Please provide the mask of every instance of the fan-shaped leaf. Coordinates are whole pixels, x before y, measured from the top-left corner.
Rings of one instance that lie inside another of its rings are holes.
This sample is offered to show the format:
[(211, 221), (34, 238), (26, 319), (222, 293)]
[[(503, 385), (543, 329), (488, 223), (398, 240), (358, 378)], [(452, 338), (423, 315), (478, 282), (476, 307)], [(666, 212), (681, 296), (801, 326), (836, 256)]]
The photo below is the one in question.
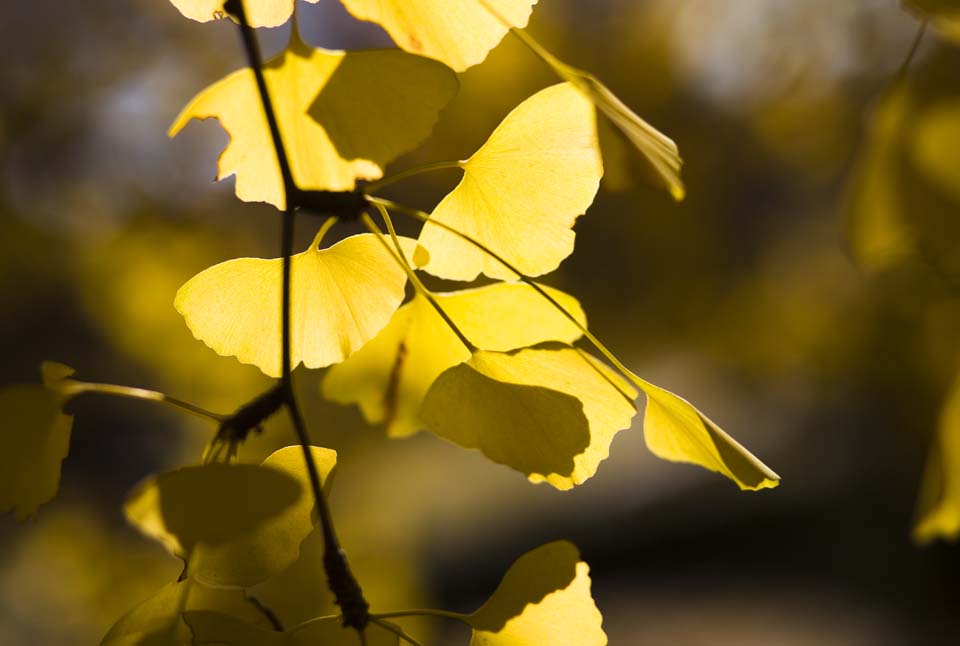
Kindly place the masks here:
[(483, 4), (487, 4), (513, 27), (525, 27), (536, 0), (459, 0), (453, 3), (443, 0), (341, 0), (347, 9), (358, 19), (372, 21), (382, 26), (402, 49), (442, 61), (457, 71), (461, 71), (482, 61), (490, 50), (496, 47), (509, 28)]
[(527, 349), (509, 354), (482, 351), (474, 354), (469, 361), (441, 373), (426, 395), (421, 412), (422, 419), (429, 430), (466, 448), (480, 449), (487, 458), (522, 472), (533, 482), (545, 481), (559, 489), (565, 490), (583, 482), (595, 473), (600, 462), (606, 458), (614, 435), (628, 426), (636, 410), (632, 403), (635, 393), (603, 366), (573, 348)]
[[(424, 297), (418, 296), (396, 312), (387, 327), (371, 341), (343, 363), (331, 368), (323, 383), (323, 396), (344, 404), (357, 403), (370, 423), (385, 424), (391, 436), (405, 436), (424, 427), (419, 418), (420, 406), (430, 386), (443, 371), (469, 359), (470, 353)], [(444, 311), (472, 343), (482, 350), (507, 351), (547, 341), (573, 342), (580, 337), (580, 330), (526, 284), (498, 283), (485, 287), (435, 295)], [(544, 288), (567, 310), (585, 324), (585, 315), (576, 299), (558, 290)]]
[[(542, 90), (519, 105), (501, 123), (483, 146), (469, 159), (461, 163), (465, 175), (459, 185), (442, 200), (431, 215), (431, 220), (444, 223), (478, 240), (528, 276), (536, 276), (554, 270), (574, 249), (574, 222), (591, 204), (597, 191), (602, 171), (593, 110), (588, 100), (570, 84), (560, 84)], [(480, 273), (506, 280), (517, 279), (514, 273), (470, 243), (427, 221), (418, 240), (431, 256), (422, 268), (437, 276), (458, 280), (473, 280)]]
[[(291, 17), (296, 0), (244, 0), (244, 7), (248, 23), (254, 27), (275, 27), (283, 24)], [(224, 17), (223, 5), (225, 0), (171, 0), (172, 4), (186, 17), (199, 22), (205, 22)], [(305, 0), (316, 4), (319, 0)]]
[(466, 618), (473, 628), (470, 646), (604, 646), (608, 640), (602, 629), (602, 617), (591, 596), (588, 564), (580, 561), (578, 549), (567, 541), (557, 541), (540, 547), (520, 557), (507, 572), (491, 598), (478, 611)]
[[(340, 362), (372, 338), (387, 324), (404, 297), (406, 274), (394, 258), (372, 234), (362, 234), (347, 238), (328, 248), (318, 249), (315, 244), (292, 258), (291, 313), (291, 359), (294, 367), (302, 361), (307, 368), (317, 368)], [(254, 364), (269, 376), (279, 377), (281, 370), (282, 259), (241, 258), (221, 263), (202, 272), (186, 283), (177, 293), (175, 304), (195, 336), (221, 355), (234, 356), (241, 362)], [(412, 253), (414, 241), (403, 238), (407, 254)]]
[[(198, 646), (206, 644), (227, 644), (237, 646), (362, 646), (356, 630), (342, 626), (337, 618), (332, 618), (312, 621), (304, 626), (282, 632), (262, 628), (237, 619), (226, 614), (215, 612), (191, 611), (185, 613), (184, 619), (193, 631), (194, 643)], [(365, 646), (397, 646), (399, 642), (395, 634), (375, 624), (371, 624), (365, 630)]]
[[(294, 29), (289, 47), (264, 66), (264, 72), (295, 181), (300, 189), (351, 190), (356, 180), (381, 178), (383, 165), (412, 148), (429, 134), (442, 107), (455, 95), (458, 83), (453, 72), (437, 62), (394, 50), (349, 52), (314, 49), (301, 42)], [(168, 132), (173, 137), (192, 119), (217, 118), (232, 139), (218, 161), (218, 180), (236, 174), (236, 194), (243, 201), (265, 201), (283, 209), (285, 205), (282, 179), (252, 70), (243, 68), (203, 90), (184, 108)]]

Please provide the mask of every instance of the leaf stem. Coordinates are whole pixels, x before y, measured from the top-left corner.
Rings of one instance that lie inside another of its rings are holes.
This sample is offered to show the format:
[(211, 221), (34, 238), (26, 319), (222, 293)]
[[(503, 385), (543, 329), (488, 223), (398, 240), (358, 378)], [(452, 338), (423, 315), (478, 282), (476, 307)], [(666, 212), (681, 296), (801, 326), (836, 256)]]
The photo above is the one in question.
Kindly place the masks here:
[(87, 394), (98, 394), (151, 401), (165, 404), (204, 419), (220, 423), (229, 418), (229, 415), (218, 414), (191, 403), (170, 396), (161, 392), (147, 389), (111, 384), (71, 381), (66, 389), (76, 395)]
[(401, 639), (413, 646), (423, 646), (423, 644), (416, 640), (400, 627), (375, 617), (371, 617), (371, 622), (376, 624), (396, 635)]
[(468, 618), (468, 614), (442, 610), (438, 609), (408, 609), (406, 610), (397, 611), (386, 613), (378, 613), (370, 615), (372, 619), (382, 619), (399, 618), (419, 616), (426, 616), (450, 619), (465, 623), (469, 623)]
[(384, 187), (413, 176), (445, 169), (462, 168), (463, 161), (441, 161), (412, 167), (370, 183), (362, 188), (366, 194)]

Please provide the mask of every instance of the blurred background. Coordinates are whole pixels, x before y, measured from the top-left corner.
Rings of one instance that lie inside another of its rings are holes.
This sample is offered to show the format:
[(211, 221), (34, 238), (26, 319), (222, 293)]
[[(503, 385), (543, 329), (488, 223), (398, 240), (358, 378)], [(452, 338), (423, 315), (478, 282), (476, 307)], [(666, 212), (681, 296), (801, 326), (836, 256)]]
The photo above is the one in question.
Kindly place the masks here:
[[(621, 181), (631, 170), (613, 166), (593, 208), (577, 224), (577, 251), (546, 282), (574, 293), (585, 306), (593, 328), (639, 375), (689, 398), (782, 476), (779, 489), (747, 494), (712, 472), (657, 460), (646, 451), (639, 422), (619, 435), (596, 476), (570, 493), (530, 484), (520, 475), (427, 434), (395, 442), (364, 423), (358, 411), (319, 400), (319, 373), (297, 372), (315, 442), (341, 453), (332, 505), (344, 544), (376, 610), (424, 606), (470, 611), (486, 598), (516, 556), (551, 539), (571, 538), (591, 565), (593, 590), (612, 644), (862, 644), (959, 643), (960, 553), (954, 545), (915, 546), (909, 539), (917, 491), (940, 409), (960, 364), (960, 140), (926, 136), (946, 166), (921, 164), (909, 134), (932, 112), (959, 120), (960, 51), (928, 30), (903, 83), (893, 85), (920, 24), (894, 0), (592, 0), (541, 0), (529, 31), (563, 60), (596, 73), (635, 110), (679, 143), (689, 197), (677, 205), (662, 190)], [(268, 383), (257, 369), (216, 355), (194, 339), (171, 304), (178, 287), (204, 268), (237, 256), (276, 256), (278, 215), (270, 206), (238, 202), (230, 180), (215, 184), (215, 160), (228, 139), (215, 122), (193, 123), (174, 141), (164, 134), (178, 111), (197, 91), (244, 63), (237, 35), (230, 23), (194, 24), (164, 0), (8, 3), (0, 30), (6, 61), (0, 69), (0, 267), (2, 383), (35, 381), (43, 358), (68, 363), (84, 379), (149, 387), (228, 413)], [(58, 497), (24, 525), (0, 517), (0, 644), (95, 644), (117, 617), (179, 575), (179, 562), (126, 526), (120, 509), (126, 492), (147, 474), (197, 461), (210, 428), (147, 403), (88, 398), (80, 400)], [(387, 170), (469, 156), (514, 105), (556, 78), (509, 35), (484, 64), (470, 69), (428, 143)], [(391, 46), (380, 28), (352, 20), (337, 1), (297, 7), (306, 42), (331, 49)], [(256, 592), (292, 624), (324, 606), (318, 550), (305, 546), (300, 567)], [(458, 178), (441, 172), (391, 187), (390, 196), (428, 211)], [(465, 644), (465, 631), (430, 620), (410, 627), (429, 644)], [(875, 121), (895, 90), (908, 93), (893, 143)], [(252, 460), (294, 440), (279, 422), (241, 452)], [(283, 48), (290, 28), (259, 31), (268, 53)], [(303, 218), (299, 232), (306, 246), (318, 223)]]

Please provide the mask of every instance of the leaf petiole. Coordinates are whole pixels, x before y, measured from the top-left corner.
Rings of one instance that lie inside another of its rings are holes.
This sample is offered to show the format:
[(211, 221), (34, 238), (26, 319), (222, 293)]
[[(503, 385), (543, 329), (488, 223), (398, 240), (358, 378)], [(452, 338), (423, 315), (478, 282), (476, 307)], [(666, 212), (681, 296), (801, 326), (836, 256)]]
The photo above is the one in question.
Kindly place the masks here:
[(405, 179), (415, 176), (439, 170), (458, 168), (462, 168), (464, 162), (460, 161), (441, 161), (412, 167), (370, 183), (363, 187), (363, 191), (367, 193), (371, 192)]
[(205, 419), (219, 423), (229, 418), (229, 415), (218, 414), (191, 403), (170, 396), (161, 392), (147, 389), (111, 384), (86, 382), (70, 380), (64, 386), (66, 393), (72, 396), (84, 394), (97, 394), (128, 398), (161, 403)]

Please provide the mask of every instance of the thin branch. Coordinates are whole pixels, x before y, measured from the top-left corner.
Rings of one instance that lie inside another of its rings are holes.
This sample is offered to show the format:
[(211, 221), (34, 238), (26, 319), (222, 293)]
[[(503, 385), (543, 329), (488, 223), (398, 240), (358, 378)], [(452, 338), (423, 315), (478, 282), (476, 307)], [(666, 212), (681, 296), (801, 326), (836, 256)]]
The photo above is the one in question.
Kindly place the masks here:
[(921, 22), (913, 39), (907, 54), (900, 66), (894, 78), (895, 85), (905, 77), (917, 53), (928, 26), (928, 19), (924, 18)]

